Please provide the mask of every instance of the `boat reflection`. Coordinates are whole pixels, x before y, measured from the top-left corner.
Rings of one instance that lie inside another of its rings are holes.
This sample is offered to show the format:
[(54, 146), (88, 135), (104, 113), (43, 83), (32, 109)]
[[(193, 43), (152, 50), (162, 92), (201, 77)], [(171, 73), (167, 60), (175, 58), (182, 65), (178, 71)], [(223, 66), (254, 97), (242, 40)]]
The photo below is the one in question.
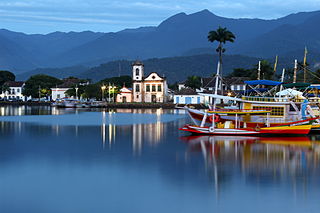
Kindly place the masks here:
[[(209, 176), (213, 176), (216, 190), (218, 190), (221, 182), (219, 178), (224, 176), (225, 171), (223, 171), (226, 167), (237, 168), (245, 179), (259, 183), (274, 182), (274, 181), (290, 183), (295, 188), (297, 184), (306, 185), (314, 179), (319, 179), (320, 142), (312, 140), (308, 137), (284, 137), (280, 138), (266, 137), (248, 137), (216, 136), (190, 136), (180, 138), (189, 145), (186, 154), (190, 157), (195, 153), (201, 152), (204, 159), (205, 170), (207, 171)], [(301, 184), (301, 179), (304, 182)]]

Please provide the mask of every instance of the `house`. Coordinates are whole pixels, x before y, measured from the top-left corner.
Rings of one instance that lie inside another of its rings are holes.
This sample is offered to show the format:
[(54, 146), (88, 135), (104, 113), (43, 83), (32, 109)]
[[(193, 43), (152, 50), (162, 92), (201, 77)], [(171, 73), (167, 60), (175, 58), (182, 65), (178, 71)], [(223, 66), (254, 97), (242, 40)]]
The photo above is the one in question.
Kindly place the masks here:
[(175, 94), (173, 98), (174, 104), (199, 104), (204, 103), (204, 96), (198, 95), (196, 91), (192, 89), (188, 88), (183, 88), (185, 89), (182, 89)]
[(247, 77), (232, 77), (230, 78), (226, 78), (225, 81), (231, 91), (232, 92), (236, 93), (240, 93), (246, 90), (247, 88), (246, 84), (243, 82), (251, 79)]
[(117, 93), (116, 102), (119, 103), (123, 103), (132, 102), (132, 89), (129, 89), (124, 86), (120, 89), (120, 93), (118, 95)]
[(75, 88), (78, 86), (83, 85), (88, 85), (89, 83), (89, 81), (84, 81), (77, 78), (75, 78), (69, 77), (71, 78), (66, 78), (62, 80), (63, 82), (62, 84), (58, 85), (54, 88), (51, 88), (52, 93), (51, 97), (53, 101), (56, 101), (56, 99), (61, 99), (69, 97), (65, 94), (66, 91), (70, 89)]
[(23, 88), (25, 84), (24, 82), (20, 81), (9, 81), (4, 83), (4, 86), (7, 87), (7, 91), (3, 91), (0, 95), (1, 98), (5, 100), (19, 100), (26, 101), (30, 99), (32, 97), (27, 97), (22, 94)]
[(58, 99), (62, 99), (67, 97), (68, 96), (64, 93), (71, 88), (67, 87), (65, 88), (61, 87), (57, 87), (55, 88), (51, 88), (52, 94), (51, 96), (53, 101), (56, 101)]
[[(216, 79), (215, 77), (204, 77), (202, 78), (201, 79), (201, 87), (198, 89), (196, 89), (196, 92), (208, 92), (212, 93), (215, 89)], [(187, 82), (180, 82), (182, 83), (178, 83), (178, 89), (179, 91), (185, 88), (187, 88), (185, 84)], [(226, 89), (227, 91), (227, 86), (224, 81), (222, 84), (224, 92)], [(218, 85), (218, 90), (221, 90), (221, 84)]]
[(145, 77), (144, 74), (144, 65), (141, 61), (137, 61), (132, 64), (133, 82), (133, 102), (145, 102), (149, 103), (154, 102), (166, 102), (167, 100), (168, 89), (167, 82), (165, 77), (161, 77), (158, 73), (154, 72), (150, 73), (149, 75)]

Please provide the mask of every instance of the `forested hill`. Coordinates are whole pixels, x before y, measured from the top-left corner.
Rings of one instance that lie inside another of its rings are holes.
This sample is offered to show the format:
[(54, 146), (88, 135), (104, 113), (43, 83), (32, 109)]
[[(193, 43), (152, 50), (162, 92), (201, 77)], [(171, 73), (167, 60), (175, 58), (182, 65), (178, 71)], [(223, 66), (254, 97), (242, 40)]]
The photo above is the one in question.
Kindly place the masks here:
[[(164, 75), (170, 83), (185, 80), (189, 75), (210, 76), (216, 74), (217, 63), (218, 59), (216, 55), (210, 54), (202, 54), (204, 55), (187, 56), (149, 59), (142, 62), (145, 64), (145, 74), (152, 72), (157, 72), (162, 76)], [(25, 80), (35, 74), (48, 74), (60, 78), (72, 76), (83, 78), (88, 78), (94, 81), (98, 81), (108, 77), (112, 77), (122, 75), (131, 75), (131, 67), (132, 61), (123, 60), (122, 60), (105, 63), (93, 68), (77, 67), (38, 69), (16, 76), (20, 80)], [(223, 58), (223, 74), (225, 75), (233, 71), (234, 68), (251, 68), (258, 63), (259, 58), (250, 57), (238, 55), (225, 55)], [(279, 58), (279, 65), (278, 63), (279, 70), (283, 67), (290, 67), (292, 62), (286, 59)], [(269, 62), (273, 63), (272, 58)]]

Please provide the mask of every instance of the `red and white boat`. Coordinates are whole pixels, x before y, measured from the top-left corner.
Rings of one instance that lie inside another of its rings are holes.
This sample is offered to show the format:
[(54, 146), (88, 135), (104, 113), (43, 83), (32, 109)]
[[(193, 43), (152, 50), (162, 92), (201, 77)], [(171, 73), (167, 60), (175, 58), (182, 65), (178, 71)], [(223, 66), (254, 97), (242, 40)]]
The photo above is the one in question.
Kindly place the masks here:
[(193, 114), (199, 116), (199, 120), (202, 117), (201, 124), (191, 125), (188, 124), (181, 128), (180, 130), (188, 132), (195, 134), (220, 135), (304, 135), (309, 133), (312, 127), (313, 126), (309, 123), (313, 120), (319, 119), (317, 118), (312, 118), (304, 120), (271, 126), (269, 120), (269, 115), (270, 111), (258, 112), (246, 112), (251, 114), (256, 113), (262, 113), (267, 114), (266, 122), (262, 126), (255, 124), (255, 126), (247, 126), (246, 122), (240, 120), (239, 117), (244, 114), (243, 111), (231, 111), (235, 116), (235, 120), (231, 120), (221, 119), (219, 113), (225, 113), (225, 111), (205, 111), (200, 117), (200, 113), (194, 113), (194, 110), (187, 108), (190, 115), (194, 121)]
[[(252, 115), (265, 114), (269, 112), (266, 110), (241, 110), (219, 109), (205, 112), (200, 110), (193, 109), (187, 108), (189, 107), (184, 107), (184, 108), (187, 112), (195, 125), (200, 125), (200, 123), (203, 119), (206, 112), (208, 116), (206, 117), (205, 122), (207, 124), (211, 124), (212, 122), (213, 114), (215, 117), (216, 121), (226, 122), (227, 121), (231, 121), (235, 122), (236, 119), (235, 116), (229, 116), (232, 115)], [(280, 121), (272, 122), (271, 118), (268, 125), (266, 121), (263, 122), (255, 121), (244, 121), (240, 119), (237, 121), (240, 127), (241, 126), (242, 126), (254, 128), (260, 127), (259, 128), (267, 127), (286, 126), (299, 125), (308, 124), (319, 119), (319, 117), (313, 117), (315, 118), (310, 118), (301, 120), (288, 122)], [(312, 129), (317, 128), (320, 126), (316, 124), (314, 124), (313, 126), (312, 124)], [(265, 120), (268, 120), (268, 118), (265, 118)], [(222, 115), (227, 115), (225, 116), (220, 116)], [(219, 120), (216, 118), (219, 117)]]
[(304, 135), (309, 133), (311, 129), (312, 125), (308, 125), (286, 126), (269, 127), (259, 128), (215, 128), (212, 126), (208, 127), (204, 127), (193, 125), (185, 125), (185, 126), (179, 129), (180, 130), (188, 132), (195, 134), (219, 135)]

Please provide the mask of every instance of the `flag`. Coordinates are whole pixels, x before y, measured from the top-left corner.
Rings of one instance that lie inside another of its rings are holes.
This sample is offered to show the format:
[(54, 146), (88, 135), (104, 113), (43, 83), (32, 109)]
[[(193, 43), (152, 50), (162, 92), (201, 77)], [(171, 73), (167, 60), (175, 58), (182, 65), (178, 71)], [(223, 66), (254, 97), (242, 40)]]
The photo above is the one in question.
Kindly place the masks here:
[(276, 55), (276, 57), (274, 67), (274, 72), (276, 72), (278, 60), (278, 55)]
[(306, 66), (307, 54), (308, 52), (306, 47), (305, 46), (304, 58), (303, 65)]

